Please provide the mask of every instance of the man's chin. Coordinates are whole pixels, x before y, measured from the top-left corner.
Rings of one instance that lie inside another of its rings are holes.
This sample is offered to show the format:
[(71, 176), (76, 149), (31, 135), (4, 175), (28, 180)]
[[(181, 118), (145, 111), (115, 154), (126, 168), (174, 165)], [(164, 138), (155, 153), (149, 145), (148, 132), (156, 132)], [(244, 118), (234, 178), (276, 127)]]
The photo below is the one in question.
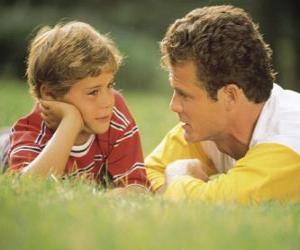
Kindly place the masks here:
[(185, 132), (184, 135), (184, 137), (186, 141), (191, 143), (196, 142), (193, 140), (195, 140), (193, 136), (189, 133)]
[(202, 141), (202, 139), (198, 136), (192, 133), (189, 133), (185, 131), (184, 136), (185, 140), (190, 143), (196, 143)]

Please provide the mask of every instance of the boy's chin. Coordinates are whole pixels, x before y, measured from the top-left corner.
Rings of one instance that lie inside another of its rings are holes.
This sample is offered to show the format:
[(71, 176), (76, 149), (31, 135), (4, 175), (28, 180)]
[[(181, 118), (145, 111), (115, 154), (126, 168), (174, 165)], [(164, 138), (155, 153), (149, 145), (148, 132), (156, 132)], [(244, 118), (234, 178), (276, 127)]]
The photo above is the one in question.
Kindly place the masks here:
[(106, 125), (99, 127), (101, 126), (97, 127), (86, 127), (85, 125), (84, 129), (84, 132), (91, 134), (103, 134), (107, 132), (109, 128), (109, 124), (107, 125)]

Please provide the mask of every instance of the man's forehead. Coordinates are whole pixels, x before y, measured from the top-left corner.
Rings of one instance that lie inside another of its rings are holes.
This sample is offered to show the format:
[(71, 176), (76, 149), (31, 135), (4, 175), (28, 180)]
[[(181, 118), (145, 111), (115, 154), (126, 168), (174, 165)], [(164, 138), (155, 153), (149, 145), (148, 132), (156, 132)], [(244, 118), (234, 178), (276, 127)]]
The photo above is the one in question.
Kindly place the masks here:
[(170, 70), (169, 73), (169, 81), (170, 85), (174, 88), (176, 87), (177, 89), (178, 85), (182, 85), (179, 83), (181, 83), (180, 79), (177, 78), (173, 71)]
[(185, 78), (185, 75), (183, 70), (177, 66), (178, 67), (170, 67), (169, 72), (169, 79), (175, 81), (177, 81), (181, 79), (181, 78)]
[(197, 86), (198, 80), (195, 69), (191, 64), (182, 64), (184, 65), (179, 65), (170, 67), (169, 72), (169, 81), (173, 83), (182, 84), (189, 84), (187, 83), (196, 84)]

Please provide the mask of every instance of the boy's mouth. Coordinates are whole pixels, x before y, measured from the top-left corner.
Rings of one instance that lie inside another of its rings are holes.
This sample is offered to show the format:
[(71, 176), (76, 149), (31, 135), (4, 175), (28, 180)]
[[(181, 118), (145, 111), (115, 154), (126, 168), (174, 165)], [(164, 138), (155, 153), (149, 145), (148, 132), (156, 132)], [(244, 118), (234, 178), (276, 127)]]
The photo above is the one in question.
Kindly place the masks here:
[(104, 115), (106, 116), (97, 117), (96, 120), (105, 122), (106, 121), (110, 120), (111, 116), (109, 115)]

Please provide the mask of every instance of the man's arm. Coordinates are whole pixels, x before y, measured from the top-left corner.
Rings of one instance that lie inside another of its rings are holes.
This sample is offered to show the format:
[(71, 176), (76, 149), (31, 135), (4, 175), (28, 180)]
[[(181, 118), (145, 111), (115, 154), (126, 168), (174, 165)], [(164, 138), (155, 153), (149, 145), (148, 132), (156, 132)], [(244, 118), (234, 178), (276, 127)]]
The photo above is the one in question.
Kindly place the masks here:
[(201, 148), (201, 144), (193, 144), (187, 143), (184, 137), (184, 132), (180, 124), (178, 124), (167, 134), (159, 145), (146, 157), (145, 162), (148, 177), (151, 183), (152, 189), (156, 192), (160, 192), (164, 191), (165, 175), (165, 169), (170, 163), (180, 159), (199, 159), (203, 164), (203, 171), (209, 176), (217, 173), (217, 172), (212, 163)]
[(207, 183), (189, 176), (184, 176), (171, 183), (166, 189), (165, 196), (174, 200), (188, 199), (207, 202), (209, 201), (218, 202), (222, 201), (247, 202), (257, 202), (269, 200), (285, 200), (300, 201), (300, 195), (299, 181), (300, 175), (300, 155), (283, 145), (267, 143), (258, 145), (251, 149), (244, 158), (240, 159), (236, 164), (227, 174), (223, 174), (216, 178), (207, 182)]

